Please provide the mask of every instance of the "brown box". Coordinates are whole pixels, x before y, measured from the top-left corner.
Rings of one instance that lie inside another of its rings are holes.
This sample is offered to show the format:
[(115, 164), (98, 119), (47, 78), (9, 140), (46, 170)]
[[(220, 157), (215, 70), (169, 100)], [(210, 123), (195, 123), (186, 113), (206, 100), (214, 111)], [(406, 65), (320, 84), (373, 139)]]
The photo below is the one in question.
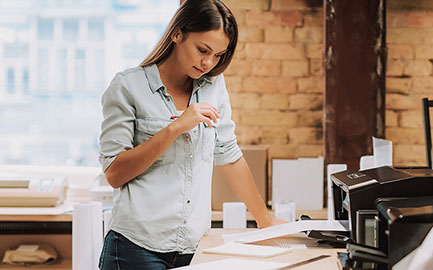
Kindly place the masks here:
[[(267, 173), (268, 155), (267, 146), (246, 145), (240, 147), (252, 173), (253, 176), (260, 195), (265, 202), (268, 200), (267, 195)], [(234, 192), (226, 179), (217, 166), (214, 165), (212, 181), (212, 210), (222, 210), (222, 206), (223, 202), (234, 202), (241, 201), (239, 197)]]

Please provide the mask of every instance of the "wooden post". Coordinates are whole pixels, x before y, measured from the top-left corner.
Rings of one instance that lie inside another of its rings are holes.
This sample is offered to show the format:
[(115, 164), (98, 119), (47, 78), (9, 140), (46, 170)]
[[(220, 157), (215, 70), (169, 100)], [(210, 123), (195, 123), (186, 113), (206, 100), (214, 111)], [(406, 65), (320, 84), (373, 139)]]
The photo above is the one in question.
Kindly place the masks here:
[(385, 78), (387, 51), (386, 46), (386, 11), (385, 0), (324, 0), (325, 34), (324, 65), (325, 73), (325, 89), (324, 108), (325, 118), (324, 125), (325, 147), (325, 163), (347, 163), (349, 168), (358, 169), (360, 156), (372, 154), (372, 136), (384, 138), (385, 134)]

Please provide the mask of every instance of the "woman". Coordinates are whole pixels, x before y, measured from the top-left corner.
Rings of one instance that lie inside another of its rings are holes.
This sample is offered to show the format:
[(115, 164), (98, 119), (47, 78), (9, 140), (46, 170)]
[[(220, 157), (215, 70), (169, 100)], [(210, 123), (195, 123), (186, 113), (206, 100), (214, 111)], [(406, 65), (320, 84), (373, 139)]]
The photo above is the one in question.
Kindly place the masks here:
[(219, 0), (186, 0), (175, 14), (163, 36), (155, 48), (139, 67), (130, 69), (116, 75), (102, 98), (104, 120), (102, 124), (100, 160), (109, 184), (115, 188), (115, 200), (109, 232), (106, 237), (99, 265), (100, 269), (163, 269), (188, 265), (201, 237), (210, 228), (211, 212), (211, 180), (213, 163), (218, 164), (235, 191), (245, 203), (261, 228), (283, 222), (271, 218), (257, 190), (247, 164), (238, 146), (234, 132), (235, 126), (231, 119), (231, 109), (222, 73), (229, 65), (236, 47), (238, 31), (235, 19), (229, 9)]

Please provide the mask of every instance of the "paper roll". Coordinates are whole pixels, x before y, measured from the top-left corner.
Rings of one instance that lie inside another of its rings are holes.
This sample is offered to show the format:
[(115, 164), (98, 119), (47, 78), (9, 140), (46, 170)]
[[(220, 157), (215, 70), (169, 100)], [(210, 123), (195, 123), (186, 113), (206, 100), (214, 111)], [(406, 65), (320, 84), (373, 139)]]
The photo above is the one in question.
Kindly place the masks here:
[(227, 203), (223, 203), (223, 228), (237, 228), (242, 229), (246, 228), (246, 207), (244, 203), (240, 202), (225, 202)]
[(327, 177), (328, 197), (328, 205), (327, 203), (328, 209), (328, 220), (333, 220), (335, 219), (333, 195), (332, 191), (332, 187), (331, 174), (347, 170), (347, 165), (345, 164), (329, 164), (327, 167)]
[(293, 222), (296, 221), (296, 207), (294, 202), (290, 202), (288, 203), (276, 203), (275, 208), (275, 216), (276, 218), (285, 220), (289, 222)]
[(370, 169), (375, 167), (374, 155), (366, 155), (366, 156), (362, 156), (360, 159), (360, 171)]
[(94, 270), (98, 269), (98, 263), (100, 254), (102, 249), (103, 239), (102, 207), (102, 202), (90, 202), (86, 203), (80, 203), (74, 204), (73, 210), (72, 233), (72, 270)]

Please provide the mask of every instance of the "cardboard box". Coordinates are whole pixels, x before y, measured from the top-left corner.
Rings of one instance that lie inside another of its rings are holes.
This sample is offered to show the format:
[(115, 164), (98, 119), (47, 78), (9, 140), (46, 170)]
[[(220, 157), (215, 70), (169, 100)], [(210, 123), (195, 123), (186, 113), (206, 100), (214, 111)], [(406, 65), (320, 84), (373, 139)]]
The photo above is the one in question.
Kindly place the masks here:
[[(267, 146), (246, 145), (248, 146), (240, 146), (244, 156), (249, 166), (253, 176), (260, 195), (266, 203), (268, 199), (267, 192), (267, 173), (268, 155)], [(225, 177), (218, 168), (216, 165), (213, 170), (212, 187), (212, 210), (222, 210), (222, 204), (225, 202), (241, 202), (240, 198), (235, 194)]]

